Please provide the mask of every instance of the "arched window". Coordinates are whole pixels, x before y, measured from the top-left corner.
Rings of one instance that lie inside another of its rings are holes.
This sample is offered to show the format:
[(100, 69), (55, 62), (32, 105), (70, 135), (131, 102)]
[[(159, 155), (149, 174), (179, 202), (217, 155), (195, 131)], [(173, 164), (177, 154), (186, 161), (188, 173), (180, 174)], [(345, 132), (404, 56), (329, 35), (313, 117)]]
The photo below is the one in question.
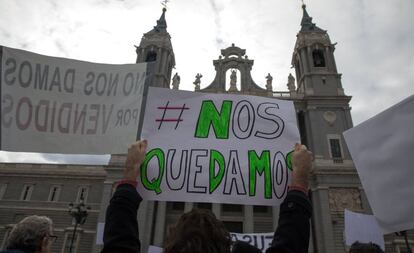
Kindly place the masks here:
[(147, 52), (149, 53), (147, 54), (145, 62), (151, 62), (156, 61), (157, 57), (157, 53), (153, 51), (149, 51), (151, 52)]
[(312, 53), (314, 66), (317, 67), (325, 67), (325, 60), (323, 51), (319, 49), (315, 49)]

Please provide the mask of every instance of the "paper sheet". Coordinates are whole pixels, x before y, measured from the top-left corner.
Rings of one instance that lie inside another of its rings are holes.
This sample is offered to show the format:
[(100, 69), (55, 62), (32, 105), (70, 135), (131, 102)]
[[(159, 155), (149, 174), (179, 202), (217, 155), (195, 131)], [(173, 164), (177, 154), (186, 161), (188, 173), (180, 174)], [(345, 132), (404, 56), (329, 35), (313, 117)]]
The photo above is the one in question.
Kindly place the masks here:
[(414, 95), (413, 95), (374, 117), (343, 133), (367, 197), (374, 214), (384, 234), (405, 230), (414, 229), (414, 118)]

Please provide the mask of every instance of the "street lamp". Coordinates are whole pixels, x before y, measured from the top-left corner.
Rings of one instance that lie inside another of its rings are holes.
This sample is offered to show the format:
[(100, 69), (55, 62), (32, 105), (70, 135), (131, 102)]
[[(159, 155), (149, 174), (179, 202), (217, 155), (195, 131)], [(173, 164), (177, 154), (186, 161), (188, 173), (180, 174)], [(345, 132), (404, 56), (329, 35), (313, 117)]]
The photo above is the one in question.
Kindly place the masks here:
[(88, 215), (88, 210), (92, 209), (88, 205), (88, 208), (84, 203), (83, 198), (82, 200), (81, 198), (80, 203), (76, 204), (76, 206), (72, 203), (69, 204), (69, 209), (68, 211), (71, 216), (75, 219), (75, 226), (73, 232), (70, 246), (69, 251), (69, 253), (72, 253), (72, 249), (74, 241), (75, 236), (77, 231), (77, 226), (79, 225), (83, 225), (85, 222)]

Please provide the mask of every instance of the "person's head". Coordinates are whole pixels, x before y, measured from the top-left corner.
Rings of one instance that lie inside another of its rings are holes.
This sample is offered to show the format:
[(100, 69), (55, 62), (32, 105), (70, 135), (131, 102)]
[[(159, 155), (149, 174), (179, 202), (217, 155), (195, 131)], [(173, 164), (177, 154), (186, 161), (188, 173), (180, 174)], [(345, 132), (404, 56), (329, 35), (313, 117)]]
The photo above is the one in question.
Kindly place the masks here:
[(384, 253), (384, 252), (377, 244), (371, 243), (361, 243), (357, 241), (358, 242), (353, 243), (350, 248), (349, 253)]
[(211, 211), (202, 209), (193, 209), (193, 210), (182, 215), (176, 224), (170, 228), (165, 245), (165, 249), (164, 253), (192, 253), (196, 252), (201, 253), (229, 253), (231, 245), (231, 238), (229, 233), (226, 229), (221, 221), (217, 219)]
[(56, 237), (53, 234), (53, 224), (51, 219), (45, 216), (40, 216), (32, 215), (34, 216), (29, 216), (20, 221), (10, 232), (6, 246), (6, 249), (19, 249), (24, 251), (40, 253), (46, 253), (50, 252), (50, 248), (51, 244)]

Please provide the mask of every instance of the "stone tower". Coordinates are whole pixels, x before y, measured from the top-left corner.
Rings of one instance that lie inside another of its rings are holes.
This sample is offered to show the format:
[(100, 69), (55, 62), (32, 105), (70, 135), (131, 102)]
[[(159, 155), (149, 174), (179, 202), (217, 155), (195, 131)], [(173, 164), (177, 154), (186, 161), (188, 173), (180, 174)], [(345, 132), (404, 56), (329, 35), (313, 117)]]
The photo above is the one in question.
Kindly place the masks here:
[(295, 68), (297, 80), (297, 88), (292, 97), (297, 113), (298, 124), (302, 143), (306, 144), (313, 153), (315, 158), (313, 175), (311, 181), (311, 197), (314, 208), (314, 213), (312, 219), (312, 227), (314, 250), (321, 253), (344, 252), (343, 239), (343, 221), (344, 209), (362, 212), (369, 210), (368, 204), (357, 174), (346, 146), (342, 134), (346, 130), (352, 127), (352, 122), (349, 103), (351, 97), (345, 95), (341, 82), (341, 76), (338, 72), (335, 62), (334, 54), (335, 44), (331, 43), (328, 33), (314, 24), (303, 4), (303, 15), (292, 58), (292, 64)]
[(335, 140), (335, 150), (330, 151), (328, 144), (330, 144), (330, 139), (325, 136), (326, 134), (339, 135), (344, 131), (352, 127), (352, 123), (349, 104), (351, 97), (344, 94), (341, 82), (341, 74), (338, 73), (335, 62), (334, 54), (335, 44), (331, 43), (329, 36), (326, 31), (316, 26), (307, 12), (305, 4), (303, 7), (303, 15), (301, 23), (301, 29), (297, 35), (297, 40), (294, 49), (292, 60), (292, 64), (295, 68), (297, 80), (297, 86), (296, 95), (301, 98), (301, 102), (297, 101), (298, 117), (301, 132), (302, 142), (306, 144), (316, 152), (314, 153), (322, 158), (333, 158), (339, 163), (341, 159), (350, 159), (349, 154), (341, 144), (344, 142), (341, 136), (339, 139), (339, 148)]
[(336, 45), (331, 43), (329, 36), (326, 31), (316, 26), (312, 21), (312, 17), (310, 17), (306, 10), (306, 6), (303, 4), (303, 15), (301, 23), (301, 29), (297, 35), (297, 38), (292, 59), (292, 64), (295, 68), (299, 92), (303, 93), (307, 96), (316, 95), (329, 95), (333, 96), (338, 95), (345, 95), (341, 84), (341, 74), (338, 74), (333, 53)]
[[(158, 87), (169, 88), (172, 70), (175, 65), (175, 58), (172, 46), (170, 34), (167, 31), (167, 23), (165, 17), (166, 8), (163, 8), (162, 13), (159, 19), (153, 29), (143, 35), (139, 46), (136, 46), (136, 50), (137, 58), (136, 63), (148, 62), (153, 65), (154, 76), (152, 82), (148, 85)], [(98, 222), (105, 222), (105, 211), (108, 205), (116, 183), (122, 178), (122, 173), (126, 158), (126, 154), (112, 154), (108, 166), (105, 167), (106, 175), (100, 207), (103, 211), (99, 213)], [(157, 213), (161, 211), (165, 208), (165, 202), (158, 203), (154, 201), (142, 201), (138, 216), (140, 227), (141, 242), (145, 250), (152, 242), (152, 234), (155, 229), (152, 224), (155, 220)], [(92, 252), (99, 252), (102, 247), (95, 245)], [(154, 243), (161, 244), (163, 237)], [(165, 222), (160, 218), (159, 223)], [(158, 230), (162, 228), (157, 228)]]
[(163, 8), (161, 17), (157, 21), (157, 25), (151, 30), (143, 35), (140, 44), (136, 49), (137, 57), (136, 63), (149, 62), (154, 62), (154, 77), (150, 86), (154, 86), (158, 87), (169, 88), (172, 70), (175, 65), (175, 58), (172, 46), (170, 34), (167, 31), (167, 23), (165, 17), (166, 8)]

